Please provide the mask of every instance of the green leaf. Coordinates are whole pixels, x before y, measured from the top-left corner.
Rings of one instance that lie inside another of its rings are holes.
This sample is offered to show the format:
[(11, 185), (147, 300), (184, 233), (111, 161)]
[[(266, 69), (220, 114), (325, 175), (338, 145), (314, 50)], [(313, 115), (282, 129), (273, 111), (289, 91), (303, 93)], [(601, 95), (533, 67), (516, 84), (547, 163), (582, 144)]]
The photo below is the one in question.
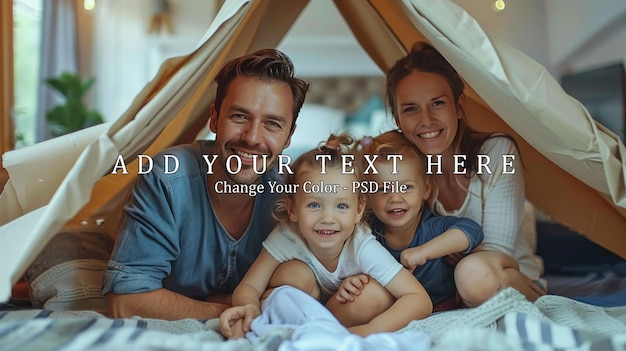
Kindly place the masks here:
[(48, 78), (45, 82), (57, 91), (63, 96), (67, 97), (67, 93), (68, 94), (66, 85), (59, 79), (55, 78)]
[(82, 101), (83, 97), (93, 85), (96, 80), (92, 77), (84, 79), (74, 73), (64, 72), (57, 77), (51, 77), (45, 80), (46, 83), (65, 98), (65, 103), (60, 105), (55, 106), (48, 111), (46, 115), (46, 120), (49, 125), (52, 136), (58, 136), (72, 132), (104, 122), (103, 118), (97, 111), (88, 109)]

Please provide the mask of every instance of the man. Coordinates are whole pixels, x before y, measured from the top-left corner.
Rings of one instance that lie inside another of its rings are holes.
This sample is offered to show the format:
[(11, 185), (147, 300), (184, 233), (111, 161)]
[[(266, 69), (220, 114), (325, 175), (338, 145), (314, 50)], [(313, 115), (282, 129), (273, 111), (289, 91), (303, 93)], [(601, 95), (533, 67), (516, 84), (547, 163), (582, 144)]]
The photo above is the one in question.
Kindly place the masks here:
[[(210, 130), (216, 134), (215, 142), (202, 141), (169, 149), (154, 157), (154, 169), (149, 173), (138, 177), (125, 210), (125, 219), (104, 276), (103, 291), (107, 298), (109, 316), (119, 318), (134, 316), (172, 320), (184, 318), (208, 319), (217, 317), (230, 303), (230, 295), (260, 251), (261, 244), (273, 227), (271, 208), (276, 195), (269, 193), (267, 182), (278, 178), (270, 169), (283, 149), (288, 146), (308, 88), (305, 82), (294, 77), (292, 61), (280, 51), (267, 49), (229, 61), (214, 78), (217, 84), (216, 99), (210, 110)], [(230, 185), (245, 184), (265, 184), (265, 191), (254, 196), (244, 193), (221, 193), (225, 183)], [(165, 154), (176, 156), (180, 168), (174, 174), (165, 174)], [(263, 155), (267, 156), (267, 168), (263, 167)], [(256, 173), (268, 169), (262, 176)]]

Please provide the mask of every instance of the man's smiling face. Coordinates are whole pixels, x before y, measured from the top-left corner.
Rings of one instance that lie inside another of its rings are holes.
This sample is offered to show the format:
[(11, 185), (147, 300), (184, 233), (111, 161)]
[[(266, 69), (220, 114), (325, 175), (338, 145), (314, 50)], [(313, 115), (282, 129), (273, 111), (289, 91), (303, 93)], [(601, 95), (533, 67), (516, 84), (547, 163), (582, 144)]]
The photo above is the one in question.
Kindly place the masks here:
[[(256, 77), (238, 76), (230, 83), (228, 91), (218, 112), (212, 105), (210, 127), (212, 132), (216, 133), (214, 151), (218, 156), (218, 162), (226, 169), (227, 158), (232, 155), (237, 155), (241, 160), (241, 170), (235, 174), (226, 173), (232, 182), (250, 184), (259, 180), (260, 176), (254, 172), (254, 163), (253, 156), (256, 155), (256, 171), (263, 170), (263, 155), (267, 155), (267, 170), (273, 165), (279, 155), (289, 144), (294, 121), (293, 110), (293, 96), (288, 83), (277, 81), (265, 81)], [(237, 162), (233, 159), (229, 165), (231, 170), (237, 170)]]

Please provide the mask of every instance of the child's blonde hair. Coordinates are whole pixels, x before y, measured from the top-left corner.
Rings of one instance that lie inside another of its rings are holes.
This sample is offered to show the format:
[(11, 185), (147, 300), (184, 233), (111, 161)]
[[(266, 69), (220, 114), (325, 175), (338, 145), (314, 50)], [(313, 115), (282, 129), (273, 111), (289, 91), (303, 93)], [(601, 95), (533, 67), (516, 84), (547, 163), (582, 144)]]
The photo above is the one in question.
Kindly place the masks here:
[(396, 155), (400, 154), (404, 156), (408, 155), (413, 156), (419, 162), (414, 166), (423, 172), (419, 173), (423, 176), (424, 185), (428, 183), (431, 187), (431, 193), (427, 203), (431, 204), (436, 197), (437, 193), (436, 186), (436, 180), (433, 176), (426, 173), (426, 156), (414, 145), (407, 139), (402, 134), (399, 130), (392, 130), (379, 135), (375, 137), (365, 137), (361, 139), (357, 158), (361, 163), (361, 169), (365, 169), (368, 165), (364, 155), (379, 155), (375, 162), (392, 162), (386, 159), (388, 155)]
[[(291, 164), (292, 174), (288, 174), (285, 181), (286, 184), (300, 184), (299, 179), (302, 173), (309, 168), (318, 169), (321, 173), (321, 164), (322, 160), (315, 158), (319, 155), (330, 155), (330, 159), (325, 160), (326, 169), (337, 168), (341, 168), (343, 163), (342, 158), (343, 155), (355, 155), (354, 143), (355, 139), (347, 133), (343, 133), (338, 135), (331, 134), (325, 142), (321, 142), (320, 146), (305, 153), (300, 156)], [(287, 208), (289, 203), (294, 204), (294, 193), (288, 193), (282, 198), (276, 201), (274, 205), (273, 214), (274, 218), (281, 224), (290, 224)], [(362, 171), (361, 164), (357, 159), (352, 164), (353, 173), (348, 175), (354, 176), (356, 181), (362, 181)], [(359, 201), (363, 200), (363, 195), (359, 194)]]
[(401, 154), (404, 155), (408, 154), (414, 156), (418, 159), (425, 170), (425, 155), (418, 150), (412, 143), (405, 138), (399, 130), (392, 130), (379, 135), (373, 138), (371, 137), (365, 137), (360, 140), (360, 150), (358, 159), (361, 163), (361, 167), (365, 168), (366, 162), (364, 155), (379, 155), (377, 161), (387, 162), (387, 155)]

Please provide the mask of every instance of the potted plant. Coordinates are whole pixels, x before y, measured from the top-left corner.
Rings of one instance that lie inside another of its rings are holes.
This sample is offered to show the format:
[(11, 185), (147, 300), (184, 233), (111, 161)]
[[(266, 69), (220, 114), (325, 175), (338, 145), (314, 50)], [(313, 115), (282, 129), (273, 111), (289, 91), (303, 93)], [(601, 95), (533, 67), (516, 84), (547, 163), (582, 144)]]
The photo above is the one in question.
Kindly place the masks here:
[(85, 94), (95, 82), (95, 78), (88, 78), (82, 81), (81, 77), (74, 73), (64, 72), (59, 76), (46, 79), (46, 83), (62, 95), (65, 99), (65, 104), (57, 105), (47, 112), (46, 119), (50, 128), (51, 135), (56, 137), (105, 122), (100, 113), (86, 107), (82, 100)]

